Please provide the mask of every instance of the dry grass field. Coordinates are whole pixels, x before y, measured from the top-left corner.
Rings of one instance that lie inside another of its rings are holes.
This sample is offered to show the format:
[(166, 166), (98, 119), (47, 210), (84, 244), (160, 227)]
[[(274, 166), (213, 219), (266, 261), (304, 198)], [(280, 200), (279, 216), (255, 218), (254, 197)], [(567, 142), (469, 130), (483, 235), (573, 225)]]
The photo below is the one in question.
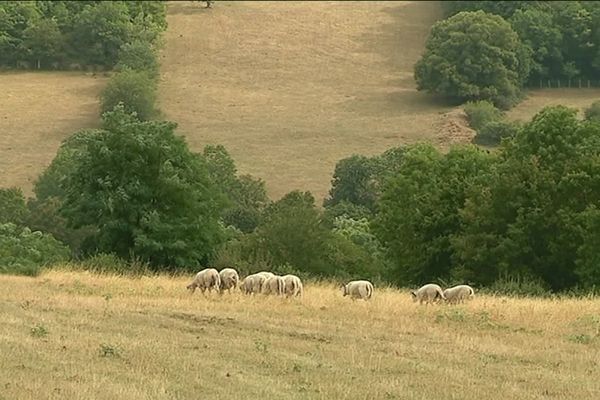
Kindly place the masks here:
[(584, 89), (545, 89), (530, 90), (526, 98), (514, 108), (507, 113), (507, 118), (515, 120), (528, 121), (538, 112), (544, 107), (549, 106), (564, 105), (581, 110), (587, 108), (595, 101), (600, 100), (600, 89), (596, 88)]
[(81, 128), (95, 127), (99, 120), (99, 105), (98, 98), (107, 78), (89, 76), (83, 73), (51, 72), (2, 72), (0, 76), (0, 86), (2, 94), (0, 98), (0, 172), (0, 187), (18, 186), (24, 189), (28, 195), (36, 178), (53, 159), (62, 140)]
[[(369, 155), (380, 153), (390, 147), (426, 140), (445, 148), (452, 143), (469, 141), (473, 134), (468, 128), (460, 111), (435, 101), (431, 96), (416, 91), (413, 76), (413, 66), (420, 56), (431, 24), (441, 16), (438, 2), (417, 1), (389, 2), (218, 2), (208, 11), (201, 2), (181, 1), (168, 4), (168, 28), (161, 56), (160, 106), (166, 118), (176, 121), (195, 151), (210, 143), (223, 143), (234, 157), (240, 170), (265, 179), (270, 195), (275, 199), (293, 189), (311, 190), (319, 201), (327, 194), (335, 162), (354, 153)], [(97, 125), (99, 118), (98, 96), (107, 79), (76, 73), (1, 72), (0, 77), (0, 187), (20, 186), (29, 194), (34, 180), (53, 158), (61, 140), (78, 129)], [(509, 113), (510, 118), (526, 120), (545, 105), (560, 103), (584, 108), (600, 96), (600, 89), (533, 90), (526, 100)]]
[(600, 399), (600, 358), (600, 302), (596, 299), (518, 299), (481, 296), (463, 306), (420, 306), (411, 302), (408, 292), (377, 288), (371, 303), (344, 299), (333, 284), (308, 284), (302, 301), (259, 296), (188, 294), (185, 290), (186, 278), (165, 276), (134, 278), (100, 275), (64, 270), (49, 270), (37, 278), (0, 276), (0, 399), (322, 399), (523, 399)]
[(170, 2), (165, 45), (161, 60), (160, 107), (167, 118), (177, 121), (193, 148), (198, 149), (209, 143), (222, 143), (231, 152), (240, 170), (265, 179), (270, 194), (275, 199), (293, 189), (310, 190), (320, 199), (327, 193), (335, 162), (354, 153), (377, 154), (390, 147), (434, 137), (442, 113), (449, 108), (431, 101), (428, 96), (415, 90), (412, 69), (421, 52), (431, 24), (440, 16), (439, 4), (435, 2), (217, 2), (208, 11), (201, 2)]

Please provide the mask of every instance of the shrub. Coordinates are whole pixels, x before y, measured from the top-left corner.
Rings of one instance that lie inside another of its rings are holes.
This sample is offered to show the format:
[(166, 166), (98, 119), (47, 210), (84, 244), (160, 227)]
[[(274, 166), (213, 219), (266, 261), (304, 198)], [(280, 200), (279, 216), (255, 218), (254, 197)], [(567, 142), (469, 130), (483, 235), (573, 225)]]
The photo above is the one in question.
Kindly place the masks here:
[(151, 78), (156, 78), (158, 75), (158, 64), (154, 50), (151, 44), (147, 42), (137, 40), (133, 42), (124, 44), (119, 51), (119, 61), (114, 69), (120, 72), (127, 70), (131, 70), (143, 72), (147, 72)]
[(595, 101), (590, 107), (585, 110), (584, 115), (586, 120), (600, 122), (600, 99), (599, 101)]
[(45, 234), (38, 231), (33, 232), (27, 227), (19, 227), (11, 223), (0, 224), (0, 273), (31, 275), (36, 275), (42, 266), (48, 265), (68, 260), (69, 256), (69, 252), (68, 248), (48, 234)]
[(489, 123), (498, 121), (502, 119), (503, 113), (490, 102), (485, 100), (473, 102), (468, 102), (463, 106), (470, 126), (478, 132)]
[(22, 225), (28, 215), (28, 210), (26, 206), (25, 199), (21, 189), (17, 188), (9, 188), (7, 189), (0, 189), (0, 224), (5, 223), (13, 223), (17, 225)]
[(103, 113), (113, 110), (119, 103), (123, 104), (125, 112), (129, 114), (135, 113), (140, 120), (148, 120), (156, 114), (155, 106), (156, 98), (156, 84), (148, 72), (143, 72), (126, 69), (111, 78), (101, 96), (101, 108)]
[(113, 254), (99, 253), (88, 258), (84, 260), (81, 264), (84, 269), (99, 273), (114, 273), (121, 274), (127, 272), (128, 268), (126, 261)]
[(423, 57), (415, 64), (415, 74), (418, 90), (427, 90), (455, 101), (476, 100), (489, 100), (499, 107), (508, 108), (519, 100), (521, 87), (528, 77), (531, 57), (528, 51), (510, 25), (501, 17), (480, 11), (459, 13), (445, 20), (437, 22), (432, 28)]
[(495, 146), (500, 144), (502, 139), (505, 138), (513, 137), (519, 129), (519, 125), (513, 122), (499, 121), (492, 121), (484, 126), (473, 139), (473, 143), (480, 145), (491, 146)]

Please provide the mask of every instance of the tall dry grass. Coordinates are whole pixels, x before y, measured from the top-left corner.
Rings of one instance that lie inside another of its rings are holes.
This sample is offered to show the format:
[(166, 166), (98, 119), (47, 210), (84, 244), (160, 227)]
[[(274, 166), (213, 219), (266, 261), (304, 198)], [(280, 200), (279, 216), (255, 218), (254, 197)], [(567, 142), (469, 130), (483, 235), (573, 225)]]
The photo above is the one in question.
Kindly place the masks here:
[(378, 287), (371, 302), (355, 301), (342, 297), (335, 284), (308, 284), (302, 301), (259, 296), (190, 294), (185, 291), (186, 277), (151, 277), (131, 278), (52, 269), (35, 278), (0, 276), (0, 399), (364, 399), (599, 399), (600, 302), (596, 299), (520, 299), (479, 296), (465, 306), (421, 306), (413, 303), (407, 292)]

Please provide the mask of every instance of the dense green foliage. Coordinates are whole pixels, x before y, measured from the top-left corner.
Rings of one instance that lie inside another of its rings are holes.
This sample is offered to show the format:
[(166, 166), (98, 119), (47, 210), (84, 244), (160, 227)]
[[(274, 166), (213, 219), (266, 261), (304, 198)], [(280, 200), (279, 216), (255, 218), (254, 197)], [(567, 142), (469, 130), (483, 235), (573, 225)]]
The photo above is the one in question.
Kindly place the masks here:
[(430, 145), (416, 145), (405, 153), (399, 173), (388, 181), (379, 204), (379, 212), (374, 222), (375, 232), (382, 242), (388, 249), (394, 266), (395, 280), (400, 283), (422, 283), (429, 280), (442, 278), (447, 279), (451, 277), (454, 254), (451, 239), (461, 226), (460, 210), (464, 205), (470, 187), (483, 180), (493, 163), (493, 157), (474, 147), (454, 148), (445, 156)]
[(488, 100), (502, 108), (510, 107), (518, 100), (521, 87), (529, 75), (530, 56), (509, 23), (499, 16), (478, 11), (460, 13), (434, 24), (426, 43), (426, 49), (421, 59), (415, 64), (415, 78), (419, 90), (427, 90), (456, 101), (479, 100)]
[(60, 262), (68, 260), (69, 252), (68, 248), (56, 240), (50, 235), (36, 231), (32, 232), (29, 228), (18, 226), (12, 223), (0, 223), (0, 273), (4, 273), (28, 275), (36, 275), (42, 266)]
[(0, 224), (11, 223), (18, 225), (23, 225), (28, 215), (28, 211), (23, 192), (17, 188), (12, 188), (4, 189), (0, 188)]
[(555, 79), (593, 79), (597, 79), (600, 74), (600, 3), (591, 1), (449, 1), (441, 3), (448, 17), (463, 11), (473, 11), (480, 10), (503, 17), (509, 22), (531, 54), (533, 59), (529, 83), (537, 86), (540, 80)]
[(269, 202), (264, 181), (254, 178), (249, 175), (238, 176), (234, 161), (222, 145), (211, 145), (204, 148), (203, 154), (207, 161), (209, 175), (216, 187), (220, 188), (228, 201), (222, 215), (223, 223), (227, 226), (232, 226), (244, 233), (252, 232), (257, 227), (261, 220), (263, 211)]
[(600, 192), (600, 125), (577, 120), (575, 111), (560, 107), (546, 108), (502, 145), (498, 154), (489, 154), (469, 147), (452, 149), (448, 154), (442, 154), (430, 146), (422, 145), (413, 146), (405, 153), (399, 173), (387, 182), (382, 194), (374, 224), (375, 233), (388, 249), (396, 281), (400, 283), (420, 283), (437, 279), (468, 282), (480, 285), (491, 285), (507, 281), (534, 282), (533, 286), (557, 290), (600, 285), (600, 277), (597, 250), (598, 240)]
[(600, 122), (600, 101), (595, 101), (591, 106), (584, 111), (585, 119), (592, 121), (595, 121)]
[(143, 71), (126, 69), (112, 77), (102, 93), (102, 100), (101, 108), (103, 113), (112, 110), (119, 104), (123, 104), (124, 108), (127, 113), (135, 113), (138, 118), (142, 120), (148, 120), (156, 114), (155, 104), (156, 100), (156, 83), (149, 74)]
[(222, 201), (209, 178), (206, 163), (203, 158), (190, 152), (182, 139), (174, 134), (175, 124), (168, 122), (145, 122), (133, 121), (119, 110), (114, 112), (122, 116), (123, 124), (116, 124), (114, 115), (107, 116), (111, 128), (88, 138), (82, 151), (76, 152), (72, 160), (73, 164), (60, 186), (65, 195), (60, 210), (74, 228), (95, 227), (87, 240), (87, 251), (93, 253), (97, 252), (112, 253), (124, 259), (136, 258), (149, 263), (153, 266), (174, 267), (195, 266), (208, 257), (214, 244), (220, 240), (221, 230), (218, 220)]
[(478, 131), (485, 127), (488, 123), (500, 121), (503, 117), (503, 113), (488, 101), (482, 100), (483, 101), (471, 102), (467, 102), (464, 106), (464, 110), (467, 116), (469, 124), (474, 130)]
[(164, 2), (154, 1), (135, 2), (131, 1), (6, 1), (0, 3), (0, 64), (11, 67), (30, 68), (80, 68), (84, 65), (91, 65), (111, 69), (117, 62), (121, 47), (126, 44), (139, 42), (154, 43), (159, 35), (166, 27), (166, 11)]
[(518, 122), (514, 122), (503, 120), (495, 120), (497, 121), (492, 121), (484, 125), (477, 133), (477, 134), (473, 139), (473, 143), (486, 146), (496, 146), (500, 144), (503, 139), (506, 139), (514, 136), (520, 128), (520, 124)]
[(519, 128), (519, 123), (506, 121), (503, 113), (488, 101), (483, 100), (475, 102), (469, 102), (464, 105), (465, 112), (470, 125), (477, 133), (473, 140), (473, 143), (486, 146), (496, 146), (500, 144), (502, 139), (508, 138), (514, 136)]

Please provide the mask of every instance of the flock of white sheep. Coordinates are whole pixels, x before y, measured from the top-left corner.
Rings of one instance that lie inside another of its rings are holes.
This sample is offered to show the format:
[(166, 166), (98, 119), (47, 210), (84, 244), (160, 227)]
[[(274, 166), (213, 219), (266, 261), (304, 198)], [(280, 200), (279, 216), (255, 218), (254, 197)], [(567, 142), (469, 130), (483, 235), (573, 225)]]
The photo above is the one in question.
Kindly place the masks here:
[[(303, 284), (300, 278), (295, 275), (280, 276), (264, 271), (249, 275), (241, 281), (238, 272), (232, 268), (225, 268), (219, 272), (213, 268), (207, 268), (197, 273), (192, 282), (186, 286), (193, 293), (198, 287), (203, 293), (214, 290), (219, 293), (239, 288), (244, 294), (256, 294), (273, 295), (289, 297), (301, 297), (303, 293)], [(441, 301), (445, 301), (452, 304), (461, 303), (474, 297), (474, 289), (467, 285), (459, 285), (443, 290), (438, 284), (427, 284), (416, 290), (411, 292), (413, 301), (427, 304)], [(369, 300), (373, 294), (374, 288), (371, 282), (364, 280), (357, 280), (342, 285), (342, 294), (353, 299)]]

